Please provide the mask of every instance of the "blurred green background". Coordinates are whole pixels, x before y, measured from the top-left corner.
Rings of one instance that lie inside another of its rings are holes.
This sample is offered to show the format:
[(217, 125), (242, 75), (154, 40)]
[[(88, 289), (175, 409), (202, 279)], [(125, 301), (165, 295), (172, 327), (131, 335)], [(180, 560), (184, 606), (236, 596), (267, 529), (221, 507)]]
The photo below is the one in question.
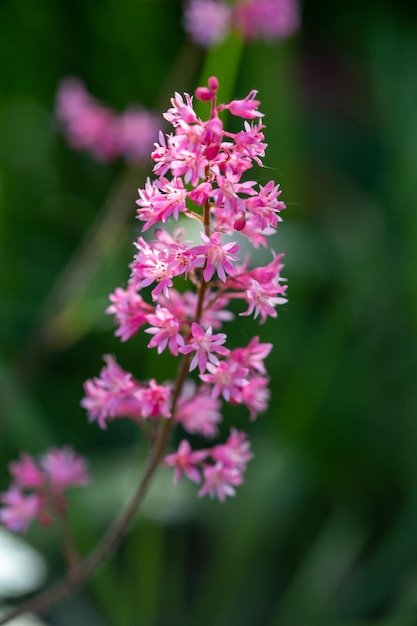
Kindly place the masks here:
[[(233, 97), (243, 97), (251, 89), (259, 90), (268, 143), (265, 176), (280, 182), (288, 209), (272, 247), (285, 253), (290, 300), (275, 319), (260, 327), (243, 317), (231, 329), (233, 344), (245, 345), (254, 333), (275, 344), (268, 362), (273, 396), (269, 412), (250, 425), (245, 411), (227, 410), (225, 422), (249, 431), (255, 455), (236, 498), (224, 504), (196, 498), (195, 485), (172, 486), (170, 470), (162, 470), (137, 521), (117, 554), (85, 588), (46, 612), (45, 621), (53, 626), (254, 626), (416, 626), (417, 615), (417, 208), (417, 7), (404, 2), (334, 2), (303, 2), (301, 33), (289, 41), (268, 45), (257, 41), (243, 48), (235, 77), (233, 41), (213, 53), (208, 62)], [(143, 333), (123, 346), (114, 336), (113, 320), (103, 314), (109, 292), (126, 282), (133, 240), (141, 228), (134, 218), (136, 191), (150, 171), (150, 161), (135, 169), (120, 162), (102, 165), (68, 147), (53, 122), (54, 97), (61, 78), (72, 74), (81, 78), (91, 93), (119, 111), (137, 101), (162, 113), (175, 90), (192, 92), (202, 79), (206, 53), (188, 41), (181, 27), (181, 2), (174, 0), (104, 0), (100, 1), (1, 0), (0, 13), (0, 489), (8, 487), (7, 463), (24, 450), (38, 455), (48, 446), (69, 443), (88, 457), (95, 483), (73, 495), (73, 524), (84, 552), (99, 538), (138, 480), (146, 451), (132, 425), (121, 420), (103, 432), (88, 423), (80, 404), (83, 380), (99, 373), (103, 353), (112, 353), (139, 378), (170, 378), (171, 361), (148, 351)], [(50, 582), (63, 574), (56, 530), (32, 528), (26, 539), (46, 555)]]

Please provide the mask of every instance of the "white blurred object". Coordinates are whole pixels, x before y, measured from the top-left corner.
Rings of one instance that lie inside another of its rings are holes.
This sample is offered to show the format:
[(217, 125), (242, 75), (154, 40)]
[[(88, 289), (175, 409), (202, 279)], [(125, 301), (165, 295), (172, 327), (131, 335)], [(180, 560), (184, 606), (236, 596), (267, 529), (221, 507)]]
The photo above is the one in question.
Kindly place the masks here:
[[(6, 596), (19, 596), (25, 594), (34, 590), (40, 586), (44, 580), (46, 575), (46, 567), (45, 562), (41, 555), (34, 549), (23, 539), (8, 532), (0, 527), (0, 598)], [(13, 621), (13, 626), (29, 626), (29, 624), (40, 624), (40, 622), (29, 622)]]
[[(19, 617), (9, 622), (10, 626), (48, 626), (47, 624), (36, 617), (31, 615), (24, 615)], [(6, 610), (3, 606), (0, 610), (0, 617), (7, 613), (10, 608)]]

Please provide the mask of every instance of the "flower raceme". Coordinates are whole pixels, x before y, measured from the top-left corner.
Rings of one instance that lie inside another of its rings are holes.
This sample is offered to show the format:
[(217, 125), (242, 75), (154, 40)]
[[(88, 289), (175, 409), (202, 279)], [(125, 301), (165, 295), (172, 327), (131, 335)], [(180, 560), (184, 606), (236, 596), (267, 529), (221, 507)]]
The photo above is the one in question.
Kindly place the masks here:
[[(148, 348), (168, 352), (182, 361), (177, 379), (172, 382), (139, 382), (108, 354), (99, 377), (86, 381), (82, 404), (91, 419), (104, 429), (111, 420), (126, 417), (142, 425), (146, 419), (152, 442), (162, 423), (171, 431), (177, 425), (186, 433), (212, 438), (218, 434), (223, 402), (246, 407), (252, 420), (269, 406), (268, 378), (264, 362), (273, 347), (254, 336), (245, 347), (229, 347), (224, 325), (235, 317), (228, 308), (232, 300), (244, 303), (240, 315), (259, 317), (261, 324), (269, 317), (277, 317), (276, 307), (286, 302), (286, 286), (281, 275), (283, 255), (272, 254), (272, 260), (264, 266), (251, 268), (249, 258), (239, 259), (239, 253), (245, 240), (255, 248), (268, 245), (268, 236), (276, 232), (285, 205), (279, 198), (282, 191), (272, 180), (263, 186), (246, 177), (253, 165), (261, 166), (267, 145), (256, 91), (251, 91), (246, 98), (223, 104), (217, 104), (218, 80), (211, 76), (207, 86), (197, 88), (195, 97), (210, 106), (209, 119), (203, 120), (197, 115), (190, 94), (175, 94), (164, 117), (174, 127), (169, 134), (160, 134), (152, 154), (154, 179), (148, 178), (137, 199), (137, 217), (143, 224), (142, 233), (153, 229), (153, 236), (140, 236), (134, 244), (136, 249), (130, 268), (131, 272), (126, 288), (118, 287), (111, 296), (107, 313), (113, 315), (121, 342), (129, 340), (142, 328), (150, 337)], [(178, 482), (185, 474), (191, 481), (203, 483), (198, 494), (216, 497), (221, 501), (235, 493), (235, 487), (242, 483), (247, 462), (252, 456), (246, 434), (233, 428), (225, 443), (194, 451), (188, 439), (182, 438), (177, 451), (159, 459), (163, 463), (174, 468), (174, 481)], [(243, 128), (235, 133), (226, 131), (221, 120), (222, 110), (243, 120)], [(187, 219), (200, 226), (199, 243), (187, 238)], [(165, 224), (177, 221), (177, 225), (167, 231)]]
[(191, 39), (200, 46), (208, 48), (225, 40), (230, 30), (235, 29), (245, 40), (253, 40), (262, 39), (268, 41), (282, 40), (295, 34), (300, 26), (299, 5), (298, 0), (238, 0), (232, 5), (224, 0), (187, 0), (184, 11), (184, 27)]
[(157, 135), (158, 129), (158, 122), (155, 114), (141, 107), (131, 108), (118, 115), (113, 110), (98, 102), (88, 93), (81, 81), (75, 78), (65, 78), (59, 86), (56, 98), (56, 118), (67, 138), (68, 142), (74, 149), (88, 151), (97, 161), (109, 161), (122, 157), (129, 162), (141, 161), (147, 156)]
[(53, 518), (64, 514), (67, 507), (65, 493), (68, 488), (74, 486), (82, 486), (90, 482), (84, 459), (73, 452), (71, 448), (65, 447), (60, 449), (52, 449), (42, 456), (38, 464), (31, 455), (22, 454), (20, 459), (11, 463), (9, 468), (14, 480), (8, 491), (1, 494), (0, 499), (3, 504), (0, 514), (0, 520), (6, 527), (15, 532), (22, 532), (26, 531), (31, 522), (36, 519), (43, 525), (51, 523)]

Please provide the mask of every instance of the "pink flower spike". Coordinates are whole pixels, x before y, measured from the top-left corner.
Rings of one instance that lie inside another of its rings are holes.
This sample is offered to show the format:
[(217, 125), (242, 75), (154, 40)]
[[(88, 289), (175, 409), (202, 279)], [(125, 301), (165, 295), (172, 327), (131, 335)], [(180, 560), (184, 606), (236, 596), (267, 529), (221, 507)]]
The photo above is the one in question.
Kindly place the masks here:
[(86, 485), (89, 481), (89, 476), (86, 468), (85, 459), (79, 455), (75, 454), (73, 450), (67, 446), (61, 449), (53, 449), (43, 456), (41, 460), (41, 464), (47, 475), (54, 490), (61, 493), (71, 486), (79, 486)]
[(0, 521), (11, 531), (21, 533), (25, 532), (30, 524), (37, 516), (40, 510), (41, 502), (40, 496), (34, 494), (26, 495), (21, 492), (18, 487), (12, 486), (8, 491), (1, 494), (0, 499), (4, 506), (0, 510)]
[(181, 479), (184, 473), (188, 478), (194, 482), (199, 483), (201, 480), (200, 471), (194, 466), (206, 458), (208, 454), (207, 450), (193, 451), (188, 441), (184, 439), (179, 445), (177, 452), (166, 456), (164, 459), (164, 464), (175, 467), (174, 476), (174, 483), (178, 483)]
[(224, 502), (227, 496), (233, 497), (235, 494), (234, 486), (242, 484), (243, 480), (241, 472), (236, 468), (226, 467), (220, 461), (214, 465), (206, 465), (203, 470), (205, 482), (198, 493), (199, 498), (200, 497), (208, 494), (211, 497), (217, 497), (220, 502)]
[(44, 477), (40, 469), (31, 455), (22, 454), (20, 460), (10, 463), (10, 472), (19, 487), (33, 489), (41, 488), (44, 483)]
[(208, 360), (215, 365), (219, 365), (219, 361), (213, 352), (223, 356), (227, 355), (231, 351), (222, 345), (226, 340), (227, 336), (223, 333), (213, 334), (211, 326), (205, 331), (198, 323), (192, 323), (191, 331), (193, 339), (189, 344), (179, 349), (182, 354), (188, 354), (195, 350), (195, 354), (190, 364), (190, 372), (198, 366), (201, 374), (206, 370)]

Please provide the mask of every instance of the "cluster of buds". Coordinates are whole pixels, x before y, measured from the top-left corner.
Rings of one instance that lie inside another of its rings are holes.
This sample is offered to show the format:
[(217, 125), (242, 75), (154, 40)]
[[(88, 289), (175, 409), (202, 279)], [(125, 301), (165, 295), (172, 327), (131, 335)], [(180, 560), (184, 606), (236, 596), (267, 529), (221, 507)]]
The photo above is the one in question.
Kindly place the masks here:
[(268, 41), (280, 40), (290, 37), (298, 31), (300, 23), (298, 0), (237, 0), (234, 5), (222, 0), (188, 0), (184, 13), (184, 28), (194, 42), (204, 47), (209, 47), (222, 42), (227, 36), (230, 30), (234, 29), (246, 40), (262, 39)]
[(60, 84), (56, 99), (56, 117), (66, 136), (71, 147), (77, 150), (84, 150), (88, 152), (96, 159), (100, 161), (109, 161), (122, 157), (129, 162), (135, 162), (147, 157), (157, 136), (159, 125), (158, 117), (153, 113), (141, 107), (131, 108), (118, 115), (114, 111), (95, 100), (87, 91), (81, 81), (75, 78), (67, 78)]
[[(281, 276), (282, 256), (272, 252), (272, 260), (263, 267), (249, 268), (249, 259), (239, 260), (240, 243), (225, 239), (230, 236), (256, 246), (267, 246), (267, 236), (275, 233), (285, 204), (278, 199), (282, 191), (272, 180), (264, 186), (242, 178), (254, 163), (261, 167), (266, 147), (256, 91), (252, 91), (245, 99), (217, 105), (218, 80), (211, 76), (207, 86), (196, 89), (196, 98), (211, 105), (209, 120), (203, 121), (195, 111), (192, 97), (176, 93), (164, 118), (173, 125), (173, 133), (161, 134), (152, 154), (156, 179), (147, 181), (139, 193), (137, 216), (143, 223), (143, 233), (156, 225), (154, 239), (137, 238), (128, 286), (116, 288), (106, 312), (113, 315), (121, 341), (128, 341), (141, 327), (151, 337), (147, 347), (161, 353), (165, 350), (182, 360), (176, 382), (138, 381), (109, 355), (99, 377), (86, 381), (82, 406), (87, 410), (90, 421), (96, 421), (103, 429), (111, 419), (127, 417), (155, 432), (161, 422), (179, 425), (187, 432), (209, 438), (218, 435), (222, 402), (247, 407), (251, 419), (266, 410), (269, 398), (268, 379), (264, 361), (273, 346), (253, 337), (245, 347), (229, 348), (223, 325), (235, 317), (228, 307), (232, 301), (243, 301), (244, 308), (239, 315), (259, 317), (261, 322), (277, 315), (276, 306), (285, 303), (286, 286)], [(194, 452), (186, 438), (182, 440), (176, 453), (166, 456), (164, 463), (175, 468), (175, 482), (184, 474), (194, 481), (204, 481), (198, 494), (215, 496), (222, 500), (240, 484), (247, 462), (251, 457), (249, 442), (243, 432), (232, 429), (226, 443)], [(161, 226), (171, 220), (186, 223), (200, 224), (200, 241), (197, 245), (187, 239), (184, 227), (176, 227), (170, 232)], [(225, 131), (220, 117), (222, 110), (244, 120), (244, 129), (235, 133)]]
[(19, 460), (10, 463), (10, 471), (14, 481), (7, 492), (1, 493), (0, 500), (4, 506), (0, 509), (0, 521), (10, 530), (17, 532), (22, 532), (26, 531), (31, 522), (36, 519), (44, 526), (49, 525), (55, 517), (59, 517), (65, 514), (67, 507), (65, 492), (69, 487), (86, 485), (89, 481), (84, 459), (80, 456), (76, 455), (71, 448), (65, 447), (61, 449), (52, 449), (42, 456), (38, 464), (29, 454), (22, 454)]

